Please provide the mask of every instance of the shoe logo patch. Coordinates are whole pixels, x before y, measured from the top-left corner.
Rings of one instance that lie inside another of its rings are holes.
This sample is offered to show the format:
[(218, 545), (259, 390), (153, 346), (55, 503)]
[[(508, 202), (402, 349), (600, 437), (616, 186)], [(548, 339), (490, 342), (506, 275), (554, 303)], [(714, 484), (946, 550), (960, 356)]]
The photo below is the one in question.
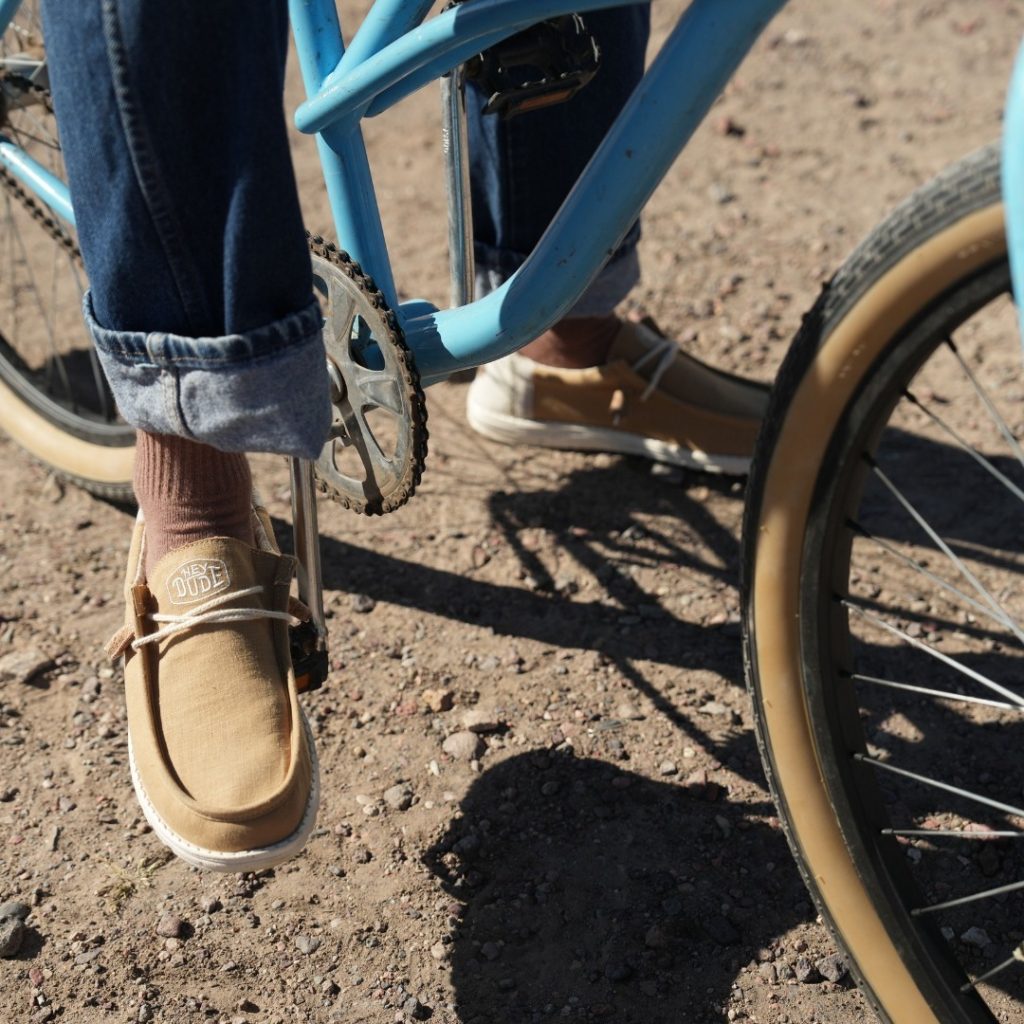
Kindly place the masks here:
[(168, 592), (172, 603), (179, 604), (189, 603), (212, 596), (229, 586), (230, 579), (225, 561), (218, 559), (193, 559), (184, 563), (173, 572), (168, 582)]

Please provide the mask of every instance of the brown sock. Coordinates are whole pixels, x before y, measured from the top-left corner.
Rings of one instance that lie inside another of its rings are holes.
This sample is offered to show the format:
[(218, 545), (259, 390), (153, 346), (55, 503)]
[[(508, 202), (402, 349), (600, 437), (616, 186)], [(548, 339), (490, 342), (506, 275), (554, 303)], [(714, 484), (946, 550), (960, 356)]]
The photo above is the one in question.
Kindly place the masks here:
[(145, 571), (148, 575), (164, 553), (203, 538), (228, 536), (252, 545), (251, 504), (252, 481), (245, 454), (222, 452), (214, 448), (174, 436), (153, 434), (138, 431), (133, 485), (146, 523)]
[(613, 315), (599, 317), (579, 317), (563, 319), (535, 340), (520, 350), (520, 354), (544, 365), (567, 369), (579, 369), (601, 365), (607, 361), (609, 351), (620, 326), (620, 320)]

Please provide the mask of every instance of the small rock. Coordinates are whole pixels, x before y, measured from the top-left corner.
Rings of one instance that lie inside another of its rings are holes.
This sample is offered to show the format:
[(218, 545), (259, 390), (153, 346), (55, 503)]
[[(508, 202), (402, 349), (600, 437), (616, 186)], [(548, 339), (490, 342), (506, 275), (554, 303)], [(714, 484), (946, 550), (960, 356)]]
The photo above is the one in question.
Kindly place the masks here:
[(363, 864), (368, 863), (372, 860), (373, 856), (372, 852), (365, 846), (355, 848), (353, 855), (353, 859), (358, 863)]
[(674, 762), (670, 760), (666, 760), (659, 765), (658, 772), (663, 776), (671, 776), (678, 773), (678, 768)]
[(142, 1002), (139, 1007), (137, 1018), (139, 1024), (145, 1024), (153, 1019), (153, 1010), (149, 1003), (145, 1002)]
[(465, 729), (475, 733), (487, 733), (500, 730), (503, 726), (496, 716), (483, 709), (475, 708), (466, 712), (462, 717), (462, 723)]
[(770, 984), (775, 984), (777, 981), (777, 972), (775, 964), (769, 962), (760, 964), (758, 969), (762, 977)]
[(713, 915), (702, 921), (702, 926), (711, 939), (720, 945), (733, 945), (738, 943), (740, 939), (738, 931), (728, 919), (722, 915)]
[(448, 689), (427, 689), (422, 692), (422, 699), (424, 703), (432, 712), (437, 713), (448, 711), (453, 707), (454, 701), (454, 694), (452, 690)]
[(295, 945), (304, 955), (309, 955), (316, 951), (321, 944), (321, 939), (305, 935), (299, 935), (295, 937)]
[(660, 949), (667, 945), (668, 938), (665, 932), (659, 925), (655, 924), (647, 931), (644, 941), (647, 947), (653, 949)]
[(840, 981), (847, 973), (848, 968), (843, 958), (837, 954), (832, 954), (817, 961), (815, 966), (820, 974), (827, 980), (836, 983)]
[(222, 909), (222, 903), (216, 896), (209, 896), (201, 901), (200, 906), (201, 910), (207, 914), (212, 914)]
[(482, 739), (475, 733), (467, 730), (454, 733), (446, 738), (441, 748), (445, 753), (457, 760), (470, 761), (480, 756), (486, 748)]
[(822, 980), (815, 966), (808, 960), (804, 957), (800, 957), (796, 962), (794, 966), (796, 979), (801, 983), (806, 984), (812, 984)]
[(372, 611), (376, 605), (376, 601), (370, 596), (363, 594), (352, 594), (350, 600), (350, 604), (354, 612), (361, 614), (366, 614)]
[(13, 681), (28, 683), (38, 674), (53, 665), (53, 659), (34, 648), (24, 648), (9, 653), (0, 658), (0, 682)]
[(251, 1000), (247, 998), (242, 998), (236, 1005), (236, 1010), (245, 1013), (255, 1013), (259, 1012), (259, 1006)]
[(699, 708), (699, 712), (706, 715), (720, 717), (731, 716), (732, 712), (730, 708), (720, 702), (712, 700), (705, 703)]
[(627, 980), (633, 975), (633, 970), (631, 966), (624, 961), (613, 961), (606, 965), (604, 969), (604, 974), (607, 979), (614, 983), (619, 983)]
[(156, 934), (165, 938), (182, 938), (184, 930), (184, 922), (178, 917), (170, 913), (165, 913), (159, 919), (156, 926)]
[(24, 938), (24, 925), (20, 919), (13, 917), (0, 921), (0, 958), (7, 958), (14, 957), (20, 949)]
[(11, 918), (23, 921), (30, 915), (31, 909), (28, 904), (20, 901), (8, 901), (0, 905), (0, 922)]
[(480, 952), (485, 958), (491, 961), (498, 959), (501, 954), (501, 949), (497, 943), (488, 941), (481, 946)]
[(32, 967), (29, 971), (29, 977), (34, 987), (39, 988), (41, 987), (45, 979), (43, 972), (37, 967)]
[(448, 958), (448, 948), (441, 942), (436, 942), (430, 949), (431, 956), (436, 960), (442, 961)]
[(391, 787), (383, 793), (383, 798), (385, 803), (394, 810), (405, 811), (411, 806), (413, 798), (413, 793), (408, 784), (402, 783)]
[(425, 1019), (429, 1015), (427, 1010), (415, 996), (410, 995), (405, 1001), (402, 1006), (403, 1012), (409, 1017), (416, 1020), (420, 1020)]
[(976, 926), (972, 926), (962, 933), (960, 937), (961, 941), (977, 948), (984, 948), (990, 945), (991, 941), (987, 933), (983, 928)]
[(628, 701), (624, 701), (617, 706), (615, 717), (622, 720), (643, 720), (645, 716), (641, 711)]

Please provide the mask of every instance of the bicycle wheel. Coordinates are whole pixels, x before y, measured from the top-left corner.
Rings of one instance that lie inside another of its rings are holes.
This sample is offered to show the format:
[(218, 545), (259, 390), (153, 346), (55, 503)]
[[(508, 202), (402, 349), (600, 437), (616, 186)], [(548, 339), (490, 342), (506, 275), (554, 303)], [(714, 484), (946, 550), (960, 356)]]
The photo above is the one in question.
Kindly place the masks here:
[(881, 1016), (898, 1023), (1020, 1020), (1024, 999), (1024, 796), (1019, 755), (1024, 706), (1024, 616), (1022, 503), (1024, 496), (1024, 379), (1003, 234), (998, 151), (993, 146), (964, 160), (918, 192), (871, 234), (830, 283), (806, 317), (779, 376), (749, 483), (743, 554), (744, 654), (763, 761), (788, 837), (812, 895)]
[[(0, 425), (20, 446), (61, 475), (95, 493), (115, 499), (130, 498), (135, 432), (119, 418), (83, 321), (81, 306), (86, 280), (73, 229), (61, 223), (10, 173), (0, 168)], [(38, 0), (25, 0), (0, 40), (0, 112), (3, 134), (58, 177), (65, 175), (49, 91)]]

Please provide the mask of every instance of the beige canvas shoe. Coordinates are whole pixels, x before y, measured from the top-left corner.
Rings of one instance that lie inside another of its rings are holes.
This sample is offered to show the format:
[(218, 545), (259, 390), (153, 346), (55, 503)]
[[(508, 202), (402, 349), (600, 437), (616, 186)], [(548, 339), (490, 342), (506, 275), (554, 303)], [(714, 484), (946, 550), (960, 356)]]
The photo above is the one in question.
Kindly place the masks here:
[(770, 388), (717, 370), (682, 352), (675, 341), (661, 336), (652, 324), (623, 321), (604, 365), (586, 369), (563, 369), (546, 366), (515, 354), (482, 367), (468, 390), (467, 413), (470, 425), (483, 436), (508, 444), (530, 444), (563, 449), (617, 452), (642, 456), (657, 461), (723, 474), (742, 475), (747, 472)]
[(288, 597), (295, 560), (279, 554), (266, 512), (254, 511), (255, 549), (230, 537), (203, 540), (165, 554), (147, 580), (144, 570), (145, 525), (140, 515), (133, 535), (126, 583), (127, 623), (107, 648), (112, 657), (124, 656), (131, 774), (137, 797), (154, 832), (177, 856), (198, 867), (232, 872), (258, 870), (278, 863), (300, 852), (314, 826), (319, 798), (318, 768), (312, 734), (299, 706), (289, 650), (288, 627), (299, 607)]

